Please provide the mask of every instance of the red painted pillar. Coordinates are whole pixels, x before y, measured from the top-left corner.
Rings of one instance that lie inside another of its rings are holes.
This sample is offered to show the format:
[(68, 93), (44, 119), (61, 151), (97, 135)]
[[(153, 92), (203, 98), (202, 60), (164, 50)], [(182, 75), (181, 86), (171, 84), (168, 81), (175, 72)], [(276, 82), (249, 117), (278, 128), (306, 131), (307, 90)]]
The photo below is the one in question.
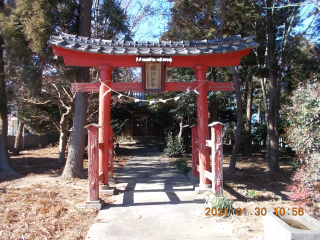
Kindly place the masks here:
[(199, 156), (200, 174), (200, 179), (199, 189), (206, 189), (211, 187), (209, 179), (205, 178), (204, 173), (205, 170), (210, 171), (210, 149), (207, 148), (205, 141), (209, 139), (208, 118), (207, 90), (207, 84), (203, 82), (206, 81), (206, 70), (209, 68), (206, 66), (196, 66), (192, 69), (194, 69), (196, 73), (196, 77), (197, 85), (198, 86), (197, 90), (200, 94), (197, 94), (197, 108), (198, 130)]
[(104, 185), (108, 185), (108, 181), (109, 159), (109, 144), (110, 126), (111, 104), (111, 92), (106, 93), (110, 89), (107, 87), (111, 87), (111, 74), (114, 67), (108, 66), (99, 66), (101, 81), (105, 84), (101, 84), (100, 88), (99, 105), (99, 124), (101, 127), (99, 133), (99, 143), (103, 143), (103, 144), (99, 152), (99, 157), (100, 169), (104, 174), (104, 179), (103, 181)]
[(223, 124), (219, 122), (215, 122), (209, 125), (211, 128), (212, 154), (213, 158), (212, 163), (212, 172), (213, 178), (212, 185), (213, 193), (216, 195), (222, 196), (223, 194), (223, 136), (222, 134)]
[(109, 164), (110, 178), (113, 178), (113, 129), (114, 128), (110, 127), (109, 138)]
[(197, 170), (197, 165), (199, 165), (199, 154), (198, 137), (198, 126), (196, 125), (192, 126), (191, 125), (192, 133), (192, 175), (195, 177), (199, 177), (199, 172)]
[(98, 130), (99, 126), (96, 124), (91, 124), (85, 127), (88, 127), (88, 174), (89, 190), (89, 201), (98, 201), (99, 197), (99, 182), (98, 178), (99, 174), (98, 157)]

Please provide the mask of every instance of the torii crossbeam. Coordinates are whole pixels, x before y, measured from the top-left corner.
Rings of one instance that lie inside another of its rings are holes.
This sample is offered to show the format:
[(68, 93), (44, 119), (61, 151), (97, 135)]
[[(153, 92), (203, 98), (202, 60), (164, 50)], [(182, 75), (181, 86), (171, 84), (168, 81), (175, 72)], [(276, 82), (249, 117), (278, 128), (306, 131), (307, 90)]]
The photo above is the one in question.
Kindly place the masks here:
[(113, 83), (111, 80), (111, 73), (115, 67), (142, 67), (144, 62), (138, 60), (144, 57), (149, 57), (161, 62), (163, 58), (170, 58), (166, 64), (166, 67), (192, 67), (196, 74), (196, 81), (188, 83), (184, 82), (164, 82), (163, 91), (184, 91), (196, 88), (199, 93), (197, 97), (198, 138), (199, 142), (200, 189), (206, 189), (210, 188), (210, 180), (205, 177), (204, 172), (210, 170), (210, 149), (206, 147), (205, 141), (209, 139), (208, 116), (207, 91), (233, 91), (232, 83), (222, 82), (210, 82), (206, 81), (206, 72), (209, 67), (219, 67), (236, 66), (240, 64), (241, 57), (248, 55), (250, 50), (259, 46), (254, 37), (244, 37), (236, 36), (218, 40), (182, 41), (177, 42), (167, 41), (150, 42), (122, 41), (117, 42), (110, 40), (94, 39), (66, 34), (62, 34), (59, 36), (52, 36), (48, 42), (53, 48), (55, 54), (63, 57), (65, 64), (70, 66), (97, 67), (100, 71), (100, 77), (103, 84), (99, 82), (93, 83), (78, 83), (72, 84), (72, 91), (77, 92), (99, 92), (99, 124), (101, 127), (99, 130), (99, 144), (101, 147), (99, 153), (100, 172), (104, 172), (103, 179), (103, 183), (107, 185), (109, 180), (108, 175), (109, 144), (111, 101), (111, 93), (106, 93), (110, 88), (118, 92), (122, 91), (141, 92), (145, 89), (143, 83)]

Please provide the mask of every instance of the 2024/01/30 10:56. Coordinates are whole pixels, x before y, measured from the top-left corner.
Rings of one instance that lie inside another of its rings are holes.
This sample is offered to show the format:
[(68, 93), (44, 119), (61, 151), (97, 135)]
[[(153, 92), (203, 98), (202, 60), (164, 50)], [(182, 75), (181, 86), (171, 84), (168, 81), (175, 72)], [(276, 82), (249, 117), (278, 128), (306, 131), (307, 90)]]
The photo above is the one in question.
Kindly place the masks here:
[[(217, 216), (215, 215), (221, 216), (226, 215), (226, 216), (230, 215), (234, 215), (241, 216), (243, 213), (246, 217), (246, 215), (254, 215), (258, 216), (262, 215), (262, 216), (266, 215), (267, 211), (266, 208), (263, 207), (263, 208), (256, 207), (255, 210), (257, 212), (253, 213), (249, 213), (247, 212), (247, 208), (238, 208), (231, 212), (228, 208), (206, 208), (205, 211), (205, 216)], [(295, 216), (298, 215), (302, 216), (304, 213), (304, 209), (302, 208), (292, 208), (291, 215)], [(282, 216), (286, 214), (285, 208), (275, 208), (275, 213), (276, 215), (280, 215)], [(289, 209), (288, 209), (289, 211), (291, 210)], [(290, 215), (290, 213), (287, 214)]]

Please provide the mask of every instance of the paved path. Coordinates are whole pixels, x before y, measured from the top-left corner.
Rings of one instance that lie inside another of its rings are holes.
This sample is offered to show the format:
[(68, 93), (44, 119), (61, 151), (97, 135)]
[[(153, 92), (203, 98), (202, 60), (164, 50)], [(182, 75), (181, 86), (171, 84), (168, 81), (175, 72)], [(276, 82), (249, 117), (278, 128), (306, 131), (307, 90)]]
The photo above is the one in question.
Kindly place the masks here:
[(95, 240), (102, 239), (115, 240), (136, 239), (143, 240), (164, 239), (168, 240), (175, 239), (187, 240), (196, 239), (202, 240), (217, 239), (221, 240), (230, 239), (237, 239), (232, 233), (232, 228), (229, 224), (221, 222), (216, 222), (216, 218), (204, 218), (204, 202), (202, 196), (194, 194), (194, 188), (185, 177), (184, 175), (176, 173), (169, 164), (169, 160), (161, 157), (159, 150), (156, 147), (148, 145), (137, 145), (133, 153), (117, 180), (117, 189), (123, 189), (122, 194), (112, 196), (113, 204), (106, 205), (98, 214), (86, 237), (87, 240)]

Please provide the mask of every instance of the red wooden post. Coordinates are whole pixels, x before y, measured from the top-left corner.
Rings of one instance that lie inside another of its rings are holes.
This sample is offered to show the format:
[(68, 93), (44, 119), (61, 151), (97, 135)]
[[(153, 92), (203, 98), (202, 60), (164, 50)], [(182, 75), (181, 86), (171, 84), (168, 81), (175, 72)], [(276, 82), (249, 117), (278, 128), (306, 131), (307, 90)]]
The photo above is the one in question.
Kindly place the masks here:
[(109, 140), (109, 158), (110, 178), (113, 178), (113, 129), (114, 128), (110, 127)]
[(223, 124), (219, 122), (214, 122), (208, 126), (211, 127), (212, 147), (212, 157), (213, 155), (212, 164), (212, 177), (213, 175), (212, 185), (213, 193), (217, 195), (222, 196), (223, 194), (223, 142), (223, 138), (222, 134)]
[(196, 72), (196, 76), (197, 86), (199, 86), (197, 90), (199, 93), (197, 96), (197, 108), (198, 130), (199, 153), (200, 175), (200, 180), (199, 189), (206, 189), (211, 187), (209, 178), (205, 178), (205, 170), (210, 171), (210, 149), (206, 148), (206, 140), (209, 139), (208, 118), (207, 92), (207, 84), (203, 82), (206, 81), (206, 70), (209, 68), (206, 66), (197, 66), (193, 68)]
[(198, 136), (198, 127), (197, 125), (193, 125), (192, 127), (191, 125), (192, 133), (192, 175), (195, 177), (199, 177), (199, 172), (197, 170), (197, 165), (199, 165), (199, 153)]
[(89, 193), (89, 201), (98, 201), (99, 197), (99, 179), (98, 181), (99, 174), (98, 153), (98, 128), (100, 128), (101, 127), (96, 124), (91, 124), (85, 127), (88, 127), (88, 171)]
[(107, 87), (111, 87), (111, 73), (114, 67), (108, 66), (99, 66), (101, 81), (105, 84), (101, 84), (100, 88), (99, 107), (99, 125), (102, 126), (99, 133), (99, 143), (104, 143), (99, 153), (99, 162), (102, 164), (100, 169), (104, 174), (104, 179), (103, 181), (104, 185), (108, 185), (109, 155), (109, 145), (110, 125), (111, 103), (111, 91), (109, 92), (107, 91), (111, 90)]

